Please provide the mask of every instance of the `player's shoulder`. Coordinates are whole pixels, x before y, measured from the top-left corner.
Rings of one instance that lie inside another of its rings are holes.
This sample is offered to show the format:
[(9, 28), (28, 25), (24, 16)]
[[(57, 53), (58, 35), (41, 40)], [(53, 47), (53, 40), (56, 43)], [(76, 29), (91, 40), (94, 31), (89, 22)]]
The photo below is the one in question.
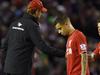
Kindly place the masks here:
[(81, 32), (82, 31), (76, 30), (72, 37), (72, 40), (74, 40), (74, 42), (80, 40), (78, 41), (82, 40), (85, 40), (86, 39), (85, 35)]
[(18, 20), (22, 22), (25, 24), (31, 24), (33, 21), (29, 19), (27, 19), (23, 17), (20, 19)]
[(71, 36), (72, 40), (73, 38), (77, 38), (81, 36), (85, 36), (84, 35), (81, 31), (77, 30), (75, 30)]
[(24, 25), (26, 27), (31, 27), (38, 26), (38, 25), (34, 20), (27, 18), (22, 17), (19, 21), (21, 21)]
[(76, 31), (78, 37), (85, 37), (84, 33), (78, 30), (77, 29), (77, 33)]

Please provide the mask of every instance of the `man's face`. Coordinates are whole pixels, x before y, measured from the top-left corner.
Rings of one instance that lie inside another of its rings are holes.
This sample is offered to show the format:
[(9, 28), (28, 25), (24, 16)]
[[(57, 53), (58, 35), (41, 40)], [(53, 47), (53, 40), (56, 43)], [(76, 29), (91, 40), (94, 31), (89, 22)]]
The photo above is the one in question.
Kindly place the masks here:
[(100, 21), (98, 24), (98, 33), (100, 37)]
[(56, 26), (55, 26), (59, 34), (63, 35), (64, 36), (68, 35), (69, 34), (69, 30), (68, 25), (62, 25), (59, 23), (57, 23)]

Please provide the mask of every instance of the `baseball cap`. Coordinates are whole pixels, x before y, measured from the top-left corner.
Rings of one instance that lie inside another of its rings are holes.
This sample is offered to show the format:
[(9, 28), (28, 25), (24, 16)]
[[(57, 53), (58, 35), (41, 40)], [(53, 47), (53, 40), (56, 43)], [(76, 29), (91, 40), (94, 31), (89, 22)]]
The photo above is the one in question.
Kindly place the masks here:
[(31, 10), (38, 9), (42, 12), (47, 12), (47, 9), (43, 6), (42, 1), (38, 0), (32, 0), (30, 3), (29, 1), (28, 8), (29, 9)]

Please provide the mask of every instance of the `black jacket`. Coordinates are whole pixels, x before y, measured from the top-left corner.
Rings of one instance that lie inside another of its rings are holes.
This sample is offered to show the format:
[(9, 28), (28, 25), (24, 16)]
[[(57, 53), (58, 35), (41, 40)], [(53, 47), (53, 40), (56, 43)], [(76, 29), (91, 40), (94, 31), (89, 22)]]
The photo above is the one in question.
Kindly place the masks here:
[(25, 15), (24, 13), (24, 16), (18, 20), (12, 23), (10, 27), (9, 28), (8, 34), (7, 36), (7, 40), (5, 44), (5, 50), (7, 50), (7, 53), (5, 61), (4, 71), (7, 73), (21, 73), (25, 72), (24, 73), (28, 71), (28, 68), (32, 69), (31, 68), (31, 60), (33, 48), (36, 46), (38, 48), (43, 51), (43, 52), (52, 56), (56, 56), (61, 57), (65, 55), (65, 52), (62, 50), (61, 50), (54, 48), (50, 47), (46, 44), (45, 43), (41, 38), (39, 31), (39, 26), (37, 20), (32, 16), (26, 13)]

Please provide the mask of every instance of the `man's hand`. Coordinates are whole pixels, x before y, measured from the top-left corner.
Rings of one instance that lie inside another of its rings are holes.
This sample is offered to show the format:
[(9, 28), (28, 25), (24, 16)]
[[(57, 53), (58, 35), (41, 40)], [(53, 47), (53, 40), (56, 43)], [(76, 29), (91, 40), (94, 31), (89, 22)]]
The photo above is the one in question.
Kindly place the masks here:
[(94, 60), (95, 54), (92, 52), (91, 52), (87, 54), (89, 62), (95, 61)]

